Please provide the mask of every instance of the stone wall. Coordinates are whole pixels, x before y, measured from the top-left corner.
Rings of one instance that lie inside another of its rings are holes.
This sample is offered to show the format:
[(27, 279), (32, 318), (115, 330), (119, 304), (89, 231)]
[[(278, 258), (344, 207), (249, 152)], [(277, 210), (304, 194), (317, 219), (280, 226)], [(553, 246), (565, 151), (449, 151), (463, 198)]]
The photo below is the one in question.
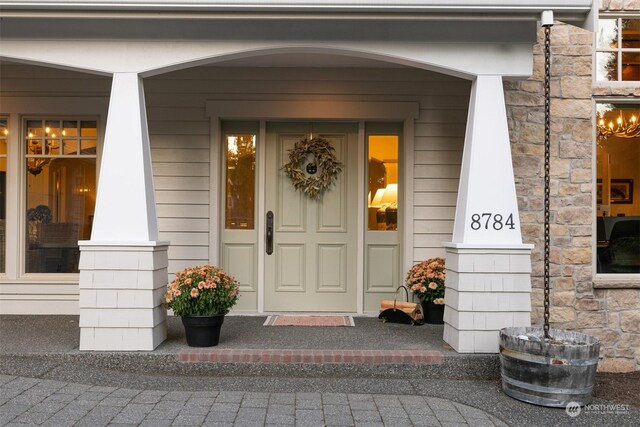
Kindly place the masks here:
[[(552, 28), (551, 139), (551, 250), (550, 255), (551, 291), (551, 317), (552, 327), (581, 331), (600, 338), (602, 343), (600, 371), (627, 371), (640, 370), (640, 282), (621, 284), (632, 289), (610, 289), (611, 284), (594, 281), (593, 250), (594, 246), (593, 225), (595, 215), (593, 205), (594, 169), (594, 110), (592, 101), (595, 95), (639, 94), (640, 89), (632, 85), (619, 91), (592, 85), (592, 33), (575, 27), (558, 23)], [(543, 310), (544, 134), (544, 61), (542, 43), (534, 47), (534, 74), (527, 81), (505, 82), (505, 93), (512, 145), (513, 160), (524, 241), (536, 245), (532, 255), (532, 324), (542, 324)], [(618, 7), (621, 1), (604, 1), (609, 8)], [(539, 42), (543, 41), (543, 31), (539, 30)]]

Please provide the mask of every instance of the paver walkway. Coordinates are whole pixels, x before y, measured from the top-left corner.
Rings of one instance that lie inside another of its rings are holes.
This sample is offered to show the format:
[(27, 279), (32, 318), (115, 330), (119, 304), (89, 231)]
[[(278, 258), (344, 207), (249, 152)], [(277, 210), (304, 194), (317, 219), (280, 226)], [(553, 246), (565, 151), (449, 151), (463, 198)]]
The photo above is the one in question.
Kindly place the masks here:
[(481, 410), (444, 399), (434, 397), (333, 393), (266, 393), (262, 392), (142, 390), (88, 385), (59, 381), (0, 375), (0, 425), (97, 426), (117, 425), (158, 426), (182, 425), (187, 426), (345, 426), (507, 426), (503, 422)]

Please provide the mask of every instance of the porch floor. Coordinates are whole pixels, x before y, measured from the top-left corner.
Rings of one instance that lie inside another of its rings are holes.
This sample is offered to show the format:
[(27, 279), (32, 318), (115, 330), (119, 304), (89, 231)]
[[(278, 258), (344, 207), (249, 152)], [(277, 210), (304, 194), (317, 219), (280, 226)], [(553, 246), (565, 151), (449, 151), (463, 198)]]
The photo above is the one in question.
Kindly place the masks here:
[(241, 375), (339, 376), (347, 372), (351, 375), (372, 377), (428, 377), (495, 379), (499, 377), (499, 362), (496, 354), (458, 354), (442, 340), (443, 325), (429, 325), (415, 326), (381, 322), (376, 317), (354, 316), (355, 327), (263, 326), (267, 315), (229, 315), (225, 317), (218, 347), (195, 349), (187, 346), (180, 318), (168, 317), (168, 338), (153, 351), (129, 352), (91, 352), (79, 350), (79, 335), (78, 316), (38, 316), (0, 315), (0, 356), (55, 362), (66, 361), (124, 371), (196, 374)]

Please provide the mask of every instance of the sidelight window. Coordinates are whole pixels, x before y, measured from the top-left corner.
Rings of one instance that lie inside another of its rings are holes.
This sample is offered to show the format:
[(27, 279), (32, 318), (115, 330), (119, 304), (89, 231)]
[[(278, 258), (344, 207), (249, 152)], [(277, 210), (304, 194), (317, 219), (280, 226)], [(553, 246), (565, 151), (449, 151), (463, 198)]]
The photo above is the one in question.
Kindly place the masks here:
[(225, 209), (225, 229), (255, 229), (255, 184), (256, 162), (256, 134), (225, 134), (226, 150), (226, 165), (225, 180), (226, 186)]
[(398, 224), (398, 135), (378, 135), (370, 134), (368, 138), (368, 169), (369, 173), (368, 182), (368, 230), (377, 230), (382, 231), (397, 230)]

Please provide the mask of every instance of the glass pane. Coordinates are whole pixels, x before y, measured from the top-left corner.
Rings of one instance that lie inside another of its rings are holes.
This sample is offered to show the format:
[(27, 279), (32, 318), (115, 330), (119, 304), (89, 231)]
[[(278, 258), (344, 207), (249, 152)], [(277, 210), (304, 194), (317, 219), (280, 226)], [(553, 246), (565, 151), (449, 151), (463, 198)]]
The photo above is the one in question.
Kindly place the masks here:
[(45, 153), (43, 154), (50, 155), (59, 155), (60, 153), (60, 140), (47, 139), (46, 141), (45, 139)]
[(89, 240), (95, 206), (96, 164), (95, 158), (58, 158), (56, 159), (26, 159), (45, 161), (39, 173), (33, 173), (29, 170), (26, 174), (27, 186), (26, 202), (27, 206), (26, 215), (26, 262), (25, 269), (27, 273), (77, 273), (79, 256), (78, 240)]
[(394, 135), (388, 136), (373, 136), (368, 136), (368, 164), (369, 176), (368, 199), (368, 230), (397, 230), (398, 206), (398, 136)]
[(597, 104), (597, 121), (598, 135), (596, 148), (597, 172), (596, 194), (597, 208), (597, 273), (640, 273), (640, 183), (640, 167), (640, 104)]
[(5, 271), (6, 242), (6, 180), (7, 162), (5, 157), (0, 157), (0, 273), (4, 273)]
[(27, 122), (27, 137), (31, 138), (44, 136), (44, 133), (42, 125), (42, 121), (38, 120), (30, 120), (28, 121)]
[(596, 79), (599, 81), (617, 81), (618, 79), (617, 74), (618, 70), (617, 63), (617, 53), (596, 52)]
[(622, 81), (640, 81), (640, 52), (622, 52)]
[(82, 121), (81, 124), (81, 136), (84, 137), (97, 137), (97, 125), (96, 121)]
[(81, 154), (90, 155), (96, 155), (96, 140), (82, 140), (81, 143)]
[(46, 121), (45, 124), (45, 136), (49, 138), (53, 138), (60, 137), (61, 134), (60, 123), (59, 121)]
[(615, 48), (617, 45), (617, 19), (599, 19), (599, 25), (598, 32), (596, 38), (597, 48)]
[(69, 140), (63, 140), (62, 143), (63, 154), (77, 154), (78, 144), (77, 140), (71, 139), (67, 139)]
[(640, 19), (622, 19), (622, 48), (640, 48)]
[(255, 175), (256, 153), (255, 144), (257, 135), (251, 134), (228, 134), (226, 138), (226, 175), (225, 228), (230, 229), (254, 229), (255, 201)]
[(0, 119), (0, 154), (6, 154), (6, 139), (9, 133), (8, 127), (6, 119)]
[(63, 123), (63, 127), (62, 136), (65, 137), (77, 137), (78, 135), (78, 129), (77, 125), (78, 125), (77, 121), (64, 121)]
[(42, 155), (42, 141), (37, 139), (29, 139), (27, 142), (27, 155)]

